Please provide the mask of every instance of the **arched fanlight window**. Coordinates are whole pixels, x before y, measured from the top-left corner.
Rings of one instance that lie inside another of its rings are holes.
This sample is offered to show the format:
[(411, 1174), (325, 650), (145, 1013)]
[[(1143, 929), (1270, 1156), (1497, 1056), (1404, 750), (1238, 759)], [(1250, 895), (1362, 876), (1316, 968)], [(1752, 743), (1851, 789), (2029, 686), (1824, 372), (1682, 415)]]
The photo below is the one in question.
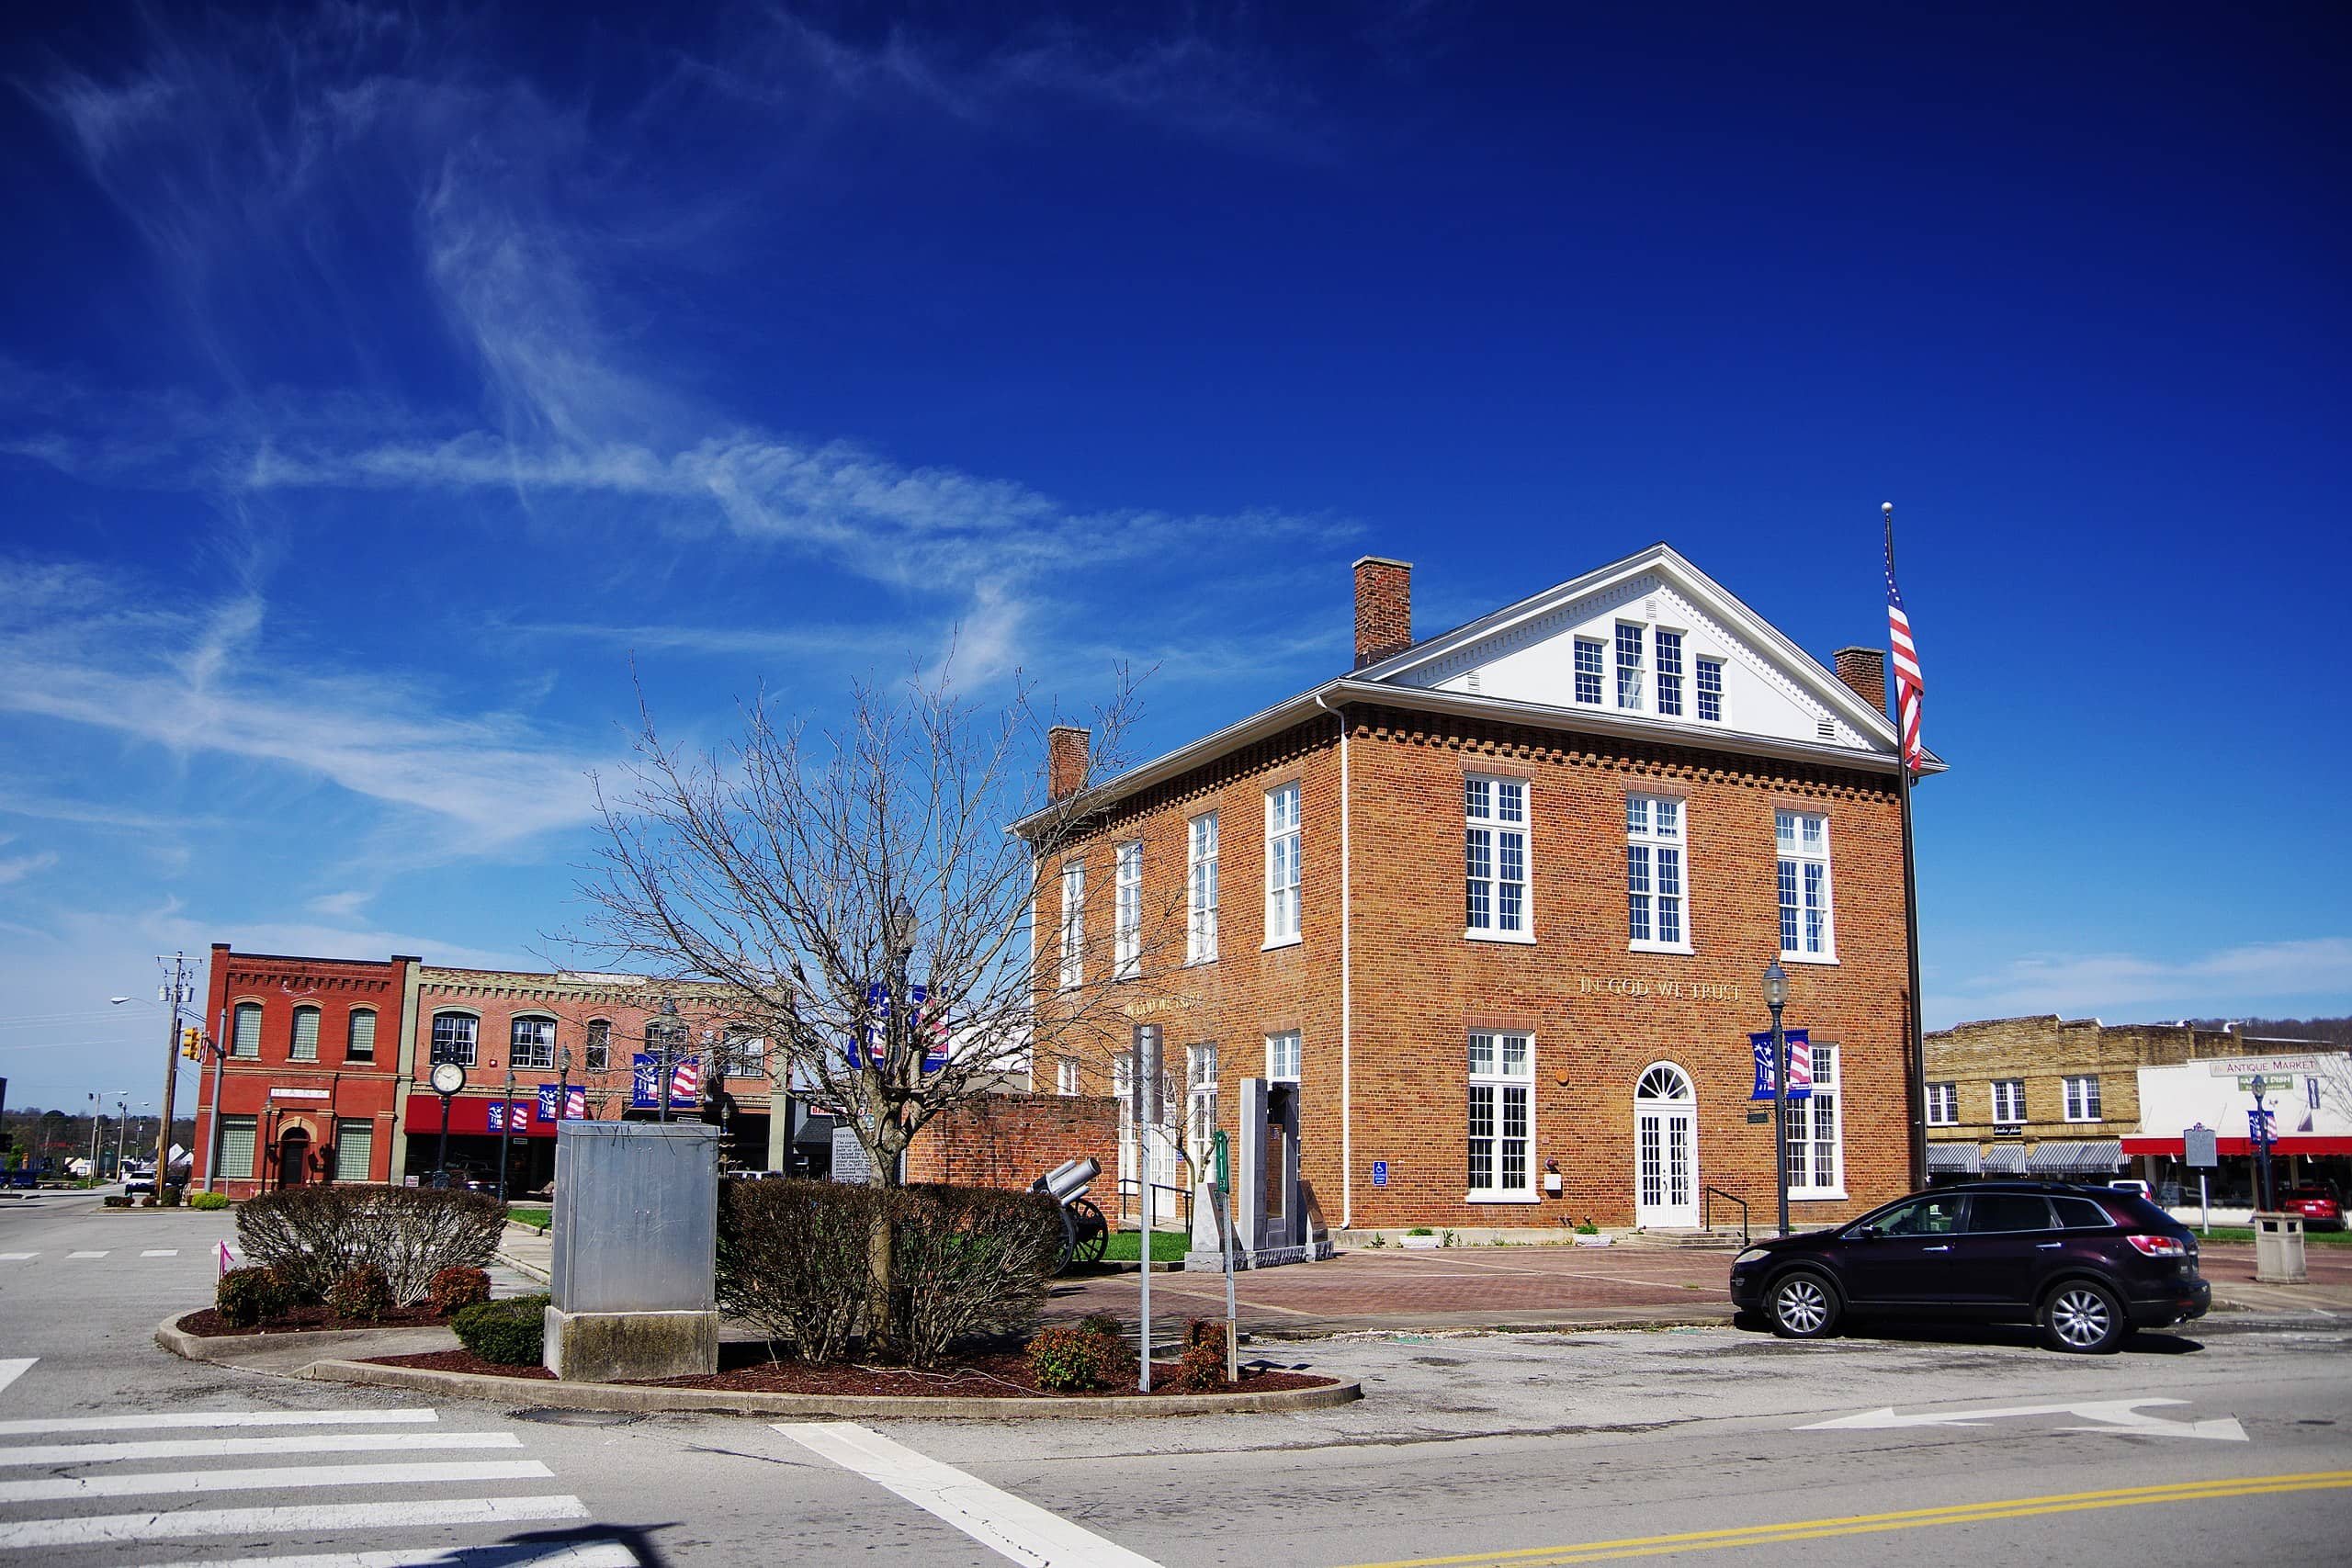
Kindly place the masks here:
[(1640, 1100), (1682, 1100), (1693, 1098), (1690, 1080), (1677, 1067), (1662, 1064), (1649, 1067), (1639, 1081), (1635, 1098)]

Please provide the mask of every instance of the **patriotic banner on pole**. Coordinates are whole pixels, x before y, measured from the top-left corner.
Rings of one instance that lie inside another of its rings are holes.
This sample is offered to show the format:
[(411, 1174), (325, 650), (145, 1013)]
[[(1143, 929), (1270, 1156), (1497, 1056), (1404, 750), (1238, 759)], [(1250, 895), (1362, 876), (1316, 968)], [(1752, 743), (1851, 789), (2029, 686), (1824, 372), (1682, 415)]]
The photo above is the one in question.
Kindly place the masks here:
[(586, 1115), (586, 1095), (584, 1088), (572, 1088), (568, 1090), (563, 1114), (566, 1119), (584, 1119)]
[[(1807, 1028), (1784, 1029), (1783, 1039), (1790, 1061), (1790, 1079), (1787, 1098), (1792, 1100), (1809, 1100), (1811, 1086), (1809, 1033)], [(1755, 1060), (1755, 1079), (1751, 1100), (1770, 1100), (1774, 1099), (1774, 1056), (1771, 1032), (1767, 1032), (1749, 1034)]]
[(1892, 657), (1895, 673), (1897, 718), (1904, 764), (1916, 773), (1923, 766), (1924, 750), (1921, 739), (1921, 704), (1924, 683), (1909, 624), (1897, 584), (1892, 546), (1891, 511), (1887, 521), (1885, 573)]
[(506, 1107), (503, 1103), (492, 1103), (486, 1111), (488, 1131), (496, 1132), (503, 1130), (505, 1124), (504, 1115)]
[[(911, 1030), (923, 1045), (922, 1072), (938, 1071), (948, 1061), (948, 1031), (943, 1009), (930, 1007), (927, 986), (914, 983), (908, 987)], [(868, 1020), (865, 1043), (869, 1060), (877, 1067), (885, 1065), (887, 1058), (887, 1022), (891, 1007), (888, 987), (879, 983), (870, 983), (867, 991)]]
[(699, 1094), (699, 1065), (696, 1059), (689, 1058), (676, 1062), (673, 1071), (671, 1093), (673, 1103), (682, 1100), (691, 1102), (696, 1100)]

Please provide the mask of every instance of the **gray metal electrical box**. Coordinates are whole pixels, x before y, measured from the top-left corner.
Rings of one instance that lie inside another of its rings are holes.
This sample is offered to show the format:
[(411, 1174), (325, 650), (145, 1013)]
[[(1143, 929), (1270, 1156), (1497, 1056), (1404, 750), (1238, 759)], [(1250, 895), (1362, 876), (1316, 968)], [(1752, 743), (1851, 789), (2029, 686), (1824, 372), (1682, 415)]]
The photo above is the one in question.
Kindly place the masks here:
[(700, 1122), (602, 1122), (566, 1120), (559, 1124), (550, 1292), (554, 1308), (568, 1314), (710, 1311), (714, 1309), (714, 1273), (720, 1129)]

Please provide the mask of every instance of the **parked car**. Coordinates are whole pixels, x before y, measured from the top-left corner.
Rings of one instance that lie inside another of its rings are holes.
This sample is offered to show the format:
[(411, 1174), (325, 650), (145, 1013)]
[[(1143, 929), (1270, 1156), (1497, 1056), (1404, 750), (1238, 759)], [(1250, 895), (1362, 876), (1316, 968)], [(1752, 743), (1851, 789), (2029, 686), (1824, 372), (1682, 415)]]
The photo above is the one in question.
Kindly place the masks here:
[(1897, 1200), (1840, 1227), (1765, 1241), (1744, 1250), (1733, 1263), (1729, 1286), (1736, 1308), (1763, 1317), (1784, 1338), (1825, 1338), (1849, 1318), (1906, 1316), (2035, 1324), (2051, 1348), (2081, 1353), (2111, 1352), (2137, 1329), (2199, 1318), (2210, 1308), (2211, 1286), (2199, 1277), (2198, 1241), (2191, 1230), (2140, 1194), (2057, 1183), (2016, 1181), (1951, 1186)]
[(2339, 1201), (2330, 1189), (2316, 1183), (2287, 1187), (2278, 1196), (2278, 1211), (2301, 1214), (2307, 1229), (2327, 1228), (2343, 1230), (2345, 1223)]
[(156, 1179), (153, 1166), (128, 1166), (123, 1172), (123, 1184), (125, 1196), (153, 1195), (156, 1194)]
[(2111, 1190), (2134, 1193), (2146, 1198), (2153, 1198), (2154, 1194), (2148, 1182), (2134, 1179), (2121, 1179), (2109, 1181), (2106, 1185)]

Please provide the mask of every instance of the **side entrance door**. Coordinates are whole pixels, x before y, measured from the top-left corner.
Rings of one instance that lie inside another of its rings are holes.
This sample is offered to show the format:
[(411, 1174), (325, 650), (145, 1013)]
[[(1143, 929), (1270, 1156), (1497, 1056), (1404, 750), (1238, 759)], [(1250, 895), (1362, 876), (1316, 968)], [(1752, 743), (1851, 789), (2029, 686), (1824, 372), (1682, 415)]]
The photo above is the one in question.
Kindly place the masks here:
[(1653, 1228), (1693, 1228), (1700, 1221), (1698, 1167), (1695, 1134), (1695, 1098), (1689, 1077), (1671, 1064), (1657, 1064), (1645, 1070), (1637, 1086), (1634, 1107), (1636, 1170), (1635, 1224)]

